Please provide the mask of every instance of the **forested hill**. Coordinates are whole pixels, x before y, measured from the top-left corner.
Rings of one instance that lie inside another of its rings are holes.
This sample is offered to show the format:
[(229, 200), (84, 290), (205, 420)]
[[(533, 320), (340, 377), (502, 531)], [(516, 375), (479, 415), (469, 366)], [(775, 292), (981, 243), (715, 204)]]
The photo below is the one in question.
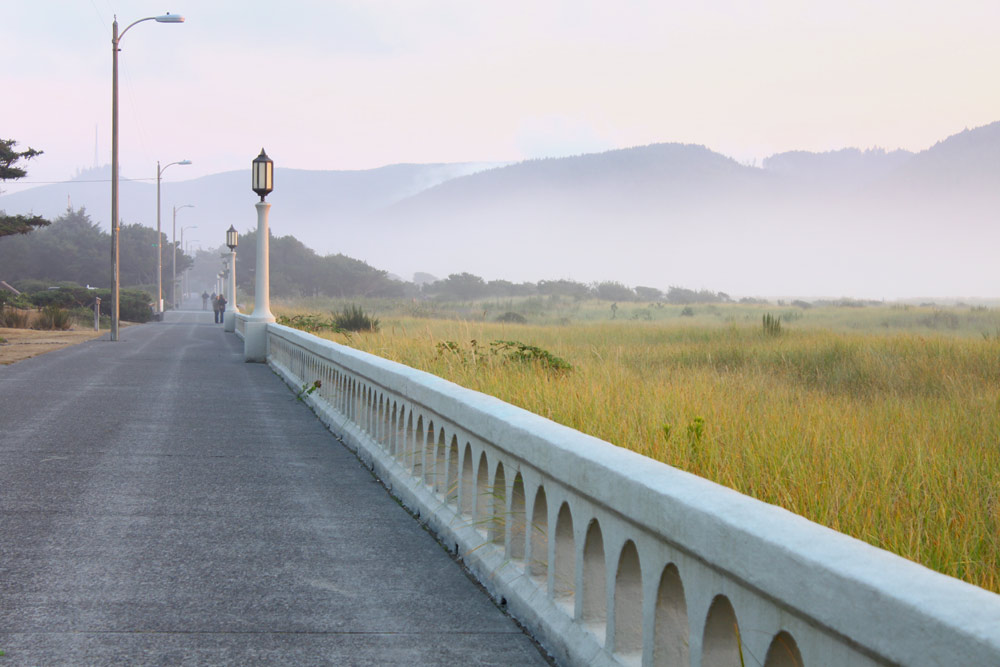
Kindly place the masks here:
[(419, 270), (441, 275), (463, 270), (518, 281), (559, 275), (585, 281), (616, 280), (640, 285), (742, 285), (740, 293), (763, 294), (887, 297), (914, 295), (971, 295), (1000, 293), (1000, 281), (987, 248), (1000, 244), (1000, 225), (994, 224), (1000, 196), (1000, 123), (957, 134), (920, 153), (874, 149), (775, 155), (758, 168), (742, 164), (698, 145), (663, 144), (560, 159), (529, 161), (448, 181), (370, 215), (355, 230), (379, 229), (378, 238), (349, 231), (343, 236), (344, 251), (405, 276)]
[[(275, 189), (267, 199), (273, 204), (272, 226), (276, 235), (293, 234), (323, 254), (340, 251), (335, 239), (336, 227), (345, 221), (351, 221), (444, 181), (493, 166), (488, 163), (428, 164), (400, 164), (360, 171), (314, 171), (288, 168), (279, 163), (276, 168)], [(249, 161), (246, 170), (226, 172), (183, 181), (185, 166), (174, 166), (165, 172), (161, 185), (162, 207), (160, 225), (170, 238), (172, 234), (173, 206), (192, 205), (178, 213), (178, 226), (197, 226), (197, 231), (188, 234), (187, 239), (197, 239), (201, 247), (215, 247), (224, 241), (226, 229), (232, 224), (242, 232), (256, 227), (255, 196), (250, 187)], [(0, 209), (12, 214), (32, 212), (50, 219), (58, 218), (68, 209), (84, 208), (96, 224), (110, 230), (110, 167), (83, 171), (71, 182), (46, 185), (0, 196)], [(156, 185), (154, 164), (151, 178), (136, 174), (123, 175), (120, 186), (120, 212), (124, 223), (156, 228)]]
[[(441, 276), (464, 272), (517, 282), (564, 278), (589, 283), (611, 280), (662, 288), (680, 284), (712, 289), (724, 287), (745, 295), (896, 297), (903, 296), (974, 296), (1000, 293), (1000, 274), (994, 268), (993, 249), (1000, 244), (1000, 187), (1000, 122), (949, 136), (923, 152), (847, 149), (822, 153), (795, 151), (770, 156), (760, 167), (740, 163), (700, 145), (659, 144), (556, 159), (534, 160), (491, 168), (489, 164), (399, 165), (359, 172), (312, 172), (276, 167), (270, 226), (276, 236), (293, 235), (321, 255), (343, 253), (408, 279), (419, 271)], [(247, 172), (231, 172), (193, 180), (164, 183), (165, 232), (170, 236), (170, 205), (194, 204), (179, 215), (179, 224), (199, 227), (187, 233), (206, 247), (216, 247), (229, 224), (246, 233), (256, 224)], [(58, 185), (0, 197), (0, 210), (57, 215), (66, 209), (68, 185)], [(155, 227), (155, 185), (127, 181), (123, 186), (123, 220)], [(85, 206), (97, 222), (106, 225), (107, 183), (73, 185), (72, 206)], [(93, 189), (89, 201), (80, 195), (87, 186)]]

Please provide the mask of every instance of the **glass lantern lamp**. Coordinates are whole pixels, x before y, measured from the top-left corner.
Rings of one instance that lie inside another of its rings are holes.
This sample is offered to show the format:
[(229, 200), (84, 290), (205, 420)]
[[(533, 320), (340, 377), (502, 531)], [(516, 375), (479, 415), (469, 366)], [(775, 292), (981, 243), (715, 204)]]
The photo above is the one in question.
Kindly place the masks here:
[(265, 201), (265, 197), (273, 190), (273, 161), (266, 154), (263, 148), (260, 153), (253, 161), (252, 166), (252, 188), (254, 192), (260, 196), (261, 202)]

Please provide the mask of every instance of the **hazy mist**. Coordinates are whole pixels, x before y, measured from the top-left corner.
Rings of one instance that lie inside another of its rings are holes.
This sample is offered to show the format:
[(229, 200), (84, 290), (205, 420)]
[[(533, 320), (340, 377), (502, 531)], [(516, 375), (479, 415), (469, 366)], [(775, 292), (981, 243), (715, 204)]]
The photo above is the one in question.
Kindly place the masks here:
[[(504, 166), (475, 163), (452, 165), (398, 165), (367, 171), (318, 172), (276, 167), (270, 224), (274, 236), (292, 235), (322, 254), (343, 253), (409, 280), (418, 271), (443, 277), (460, 272), (517, 282), (566, 278), (586, 283), (609, 280), (664, 289), (672, 285), (724, 291), (735, 296), (771, 296), (895, 298), (918, 297), (988, 297), (1000, 294), (1000, 276), (993, 257), (1000, 240), (1000, 197), (994, 184), (1000, 176), (1000, 123), (957, 134), (920, 153), (849, 149), (826, 153), (791, 152), (772, 156), (758, 166), (744, 165), (697, 145), (661, 144), (558, 159), (535, 160)], [(179, 224), (199, 226), (187, 235), (205, 247), (218, 247), (230, 223), (245, 232), (256, 222), (248, 170), (164, 184), (164, 231), (170, 237), (171, 204), (195, 204), (179, 214)], [(94, 220), (107, 224), (108, 183), (50, 185), (0, 197), (0, 210), (57, 216), (71, 206), (85, 206)], [(145, 182), (125, 182), (122, 187), (122, 218), (155, 227), (155, 186)]]

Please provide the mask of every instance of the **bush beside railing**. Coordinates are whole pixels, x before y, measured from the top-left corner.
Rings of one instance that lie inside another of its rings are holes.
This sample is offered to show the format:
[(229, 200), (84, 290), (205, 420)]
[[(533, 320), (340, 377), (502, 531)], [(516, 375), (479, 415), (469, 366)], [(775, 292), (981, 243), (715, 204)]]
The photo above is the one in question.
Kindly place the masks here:
[(296, 391), (319, 380), (321, 386), (305, 398), (328, 425), (447, 546), (455, 551), (483, 584), (560, 661), (572, 664), (819, 665), (845, 664), (1000, 665), (1000, 596), (948, 577), (779, 509), (436, 377), (284, 326), (268, 325), (268, 362)]

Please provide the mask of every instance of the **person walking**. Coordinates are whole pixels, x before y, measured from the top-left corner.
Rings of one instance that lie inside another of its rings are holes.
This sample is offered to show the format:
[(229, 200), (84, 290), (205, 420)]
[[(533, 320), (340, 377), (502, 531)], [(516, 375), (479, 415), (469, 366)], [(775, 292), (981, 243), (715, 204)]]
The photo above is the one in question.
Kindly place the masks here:
[(203, 310), (207, 310), (207, 308), (209, 297), (209, 295), (206, 290), (201, 296), (202, 296)]
[(224, 316), (227, 303), (228, 303), (223, 294), (219, 294), (217, 299), (218, 307), (217, 319), (217, 323), (224, 323)]
[(217, 294), (213, 292), (211, 296), (211, 301), (215, 319), (215, 323), (219, 323), (219, 298)]

